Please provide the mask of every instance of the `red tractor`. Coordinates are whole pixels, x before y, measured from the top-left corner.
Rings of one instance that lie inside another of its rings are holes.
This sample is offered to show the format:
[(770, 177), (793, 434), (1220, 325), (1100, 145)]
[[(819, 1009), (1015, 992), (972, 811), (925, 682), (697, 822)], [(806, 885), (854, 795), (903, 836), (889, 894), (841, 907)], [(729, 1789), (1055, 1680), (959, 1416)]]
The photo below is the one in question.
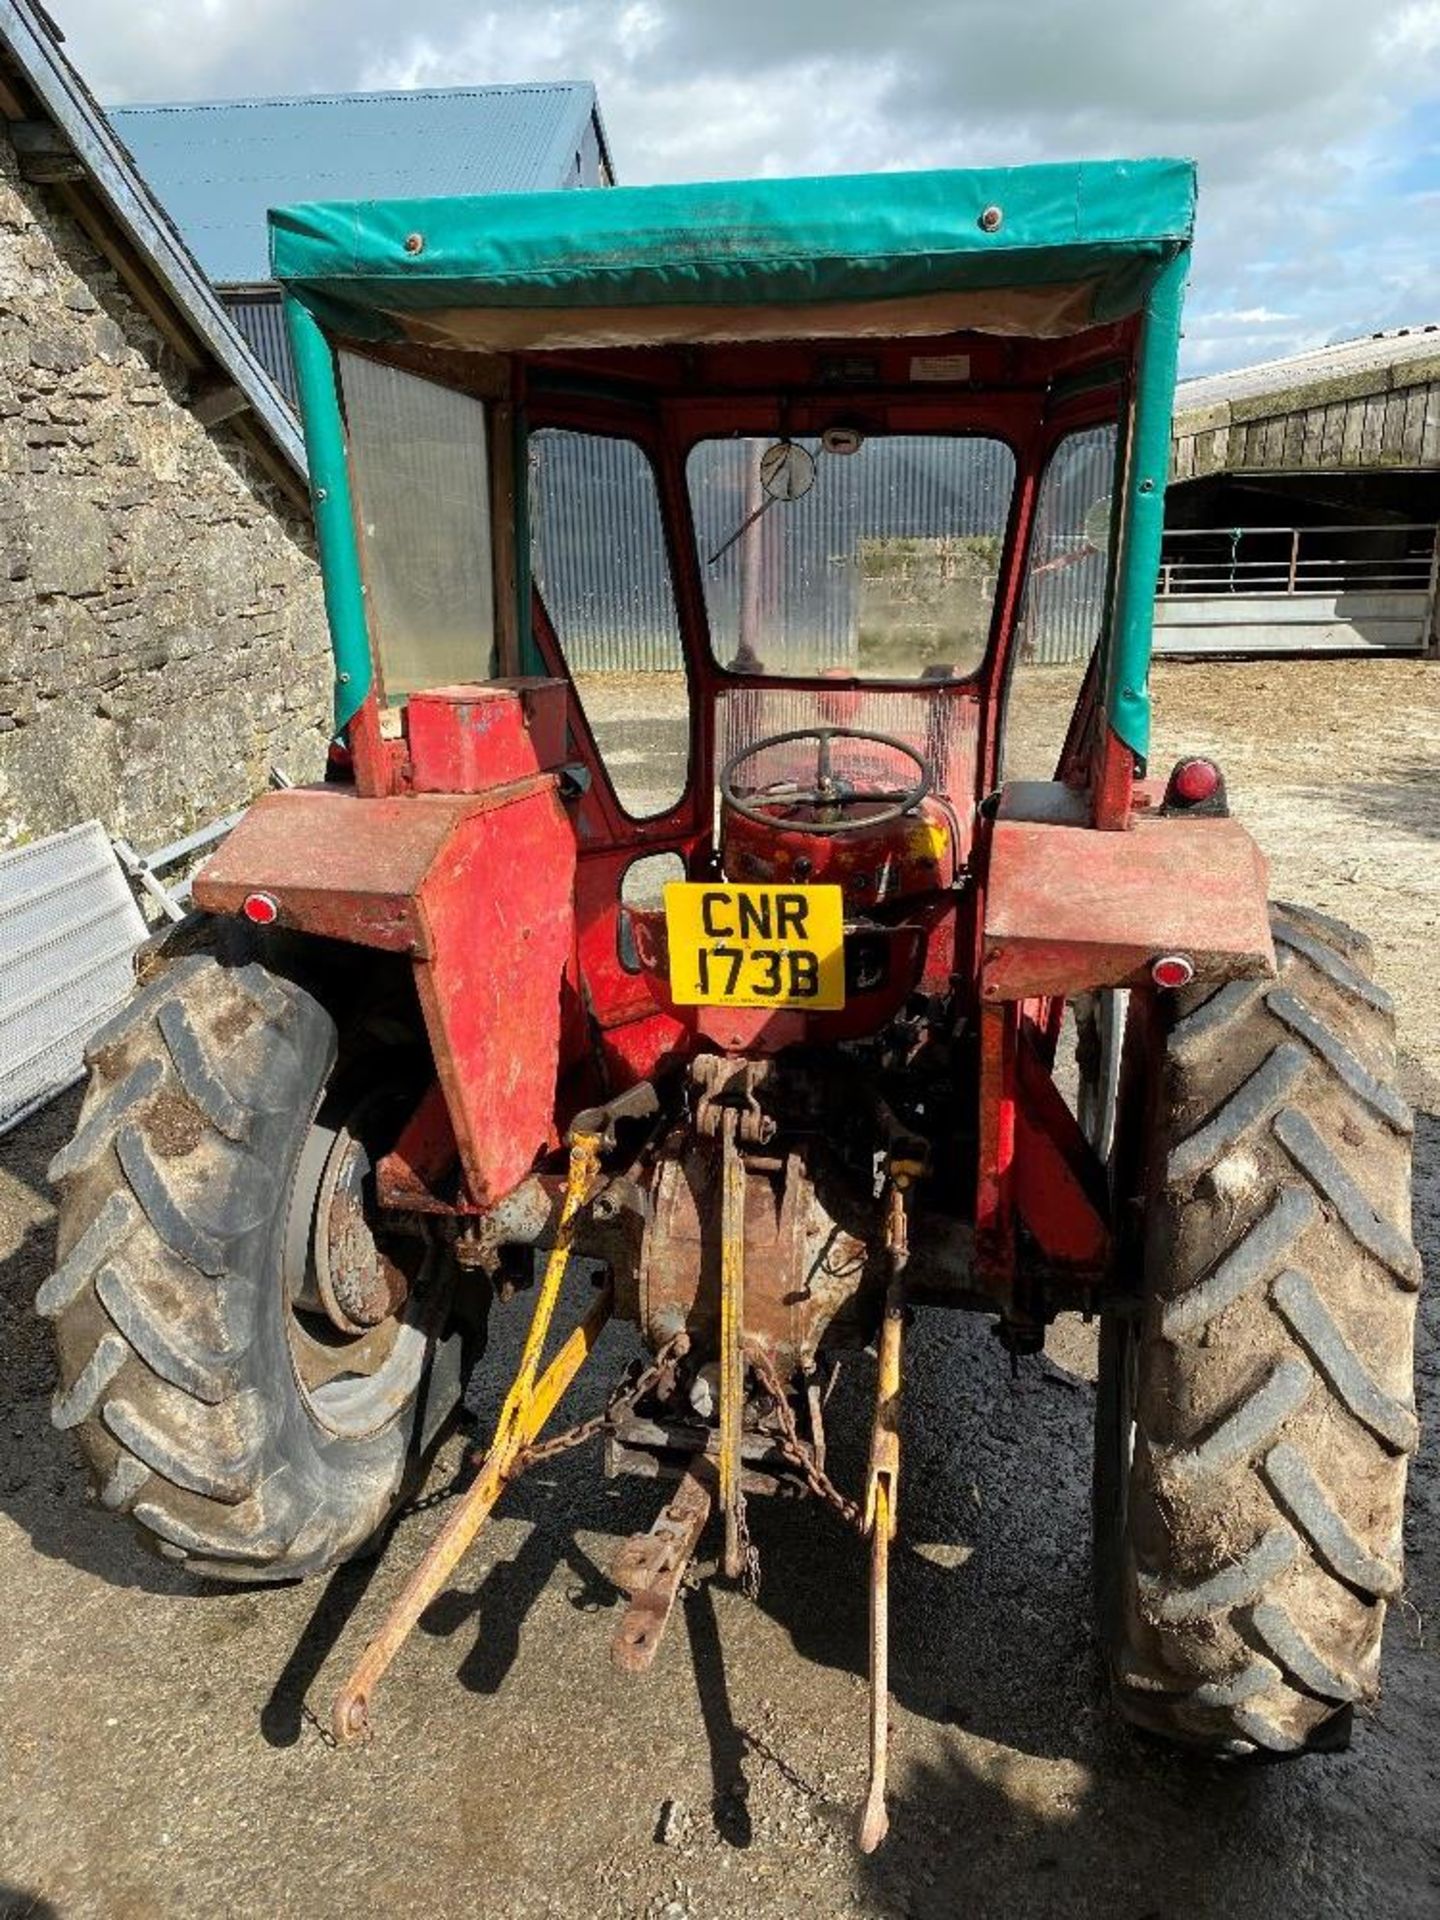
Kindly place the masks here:
[[(543, 1432), (609, 1316), (633, 1321), (645, 1350), (585, 1432), (605, 1432), (607, 1468), (661, 1476), (669, 1503), (617, 1559), (619, 1664), (646, 1668), (712, 1513), (730, 1579), (754, 1580), (747, 1503), (767, 1493), (812, 1493), (870, 1540), (872, 1773), (861, 1843), (885, 1831), (887, 1554), (897, 1521), (904, 1329), (917, 1307), (980, 1311), (1015, 1355), (1037, 1352), (1058, 1313), (1100, 1316), (1095, 1552), (1100, 1630), (1119, 1709), (1142, 1726), (1209, 1752), (1289, 1753), (1343, 1742), (1354, 1706), (1374, 1698), (1385, 1605), (1399, 1590), (1418, 1263), (1407, 1228), (1411, 1117), (1395, 1090), (1391, 1009), (1360, 937), (1318, 913), (1266, 904), (1266, 868), (1205, 757), (1148, 769), (1148, 656), (1194, 180), (1186, 162), (1145, 162), (291, 209), (273, 216), (274, 271), (286, 290), (336, 665), (336, 744), (325, 784), (260, 798), (195, 882), (199, 914), (145, 953), (134, 1000), (92, 1043), (89, 1098), (53, 1173), (63, 1192), (59, 1266), (38, 1298), (59, 1339), (56, 1422), (78, 1432), (105, 1504), (198, 1575), (251, 1581), (319, 1574), (376, 1541), (455, 1407), (493, 1300), (530, 1292), (530, 1330), (488, 1454), (334, 1707), (341, 1742), (365, 1731), (373, 1686)], [(1024, 664), (1080, 645), (1090, 663), (1050, 780), (1004, 779), (1007, 703)], [(826, 1395), (841, 1356), (874, 1350), (876, 1383), (866, 1485), (843, 1493), (826, 1474)], [(561, 1339), (548, 1336), (571, 1256), (597, 1263), (592, 1310)], [(1078, 1099), (1056, 1083), (1066, 1009), (1075, 1023)]]

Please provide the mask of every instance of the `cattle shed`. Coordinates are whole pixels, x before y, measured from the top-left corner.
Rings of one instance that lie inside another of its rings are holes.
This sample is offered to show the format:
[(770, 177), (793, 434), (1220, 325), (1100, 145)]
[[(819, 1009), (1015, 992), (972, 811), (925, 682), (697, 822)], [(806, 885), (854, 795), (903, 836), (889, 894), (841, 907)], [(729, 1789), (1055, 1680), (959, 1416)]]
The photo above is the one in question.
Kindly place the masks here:
[(1440, 323), (1395, 330), (1181, 385), (1177, 401), (1157, 622), (1157, 643), (1169, 652), (1436, 651), (1440, 646), (1437, 586), (1440, 516)]
[(266, 217), (270, 207), (320, 200), (421, 198), (551, 190), (613, 184), (610, 155), (593, 85), (585, 82), (555, 82), (124, 107), (108, 111), (111, 125), (166, 208), (240, 330), (293, 403), (294, 383), (278, 290), (270, 280)]

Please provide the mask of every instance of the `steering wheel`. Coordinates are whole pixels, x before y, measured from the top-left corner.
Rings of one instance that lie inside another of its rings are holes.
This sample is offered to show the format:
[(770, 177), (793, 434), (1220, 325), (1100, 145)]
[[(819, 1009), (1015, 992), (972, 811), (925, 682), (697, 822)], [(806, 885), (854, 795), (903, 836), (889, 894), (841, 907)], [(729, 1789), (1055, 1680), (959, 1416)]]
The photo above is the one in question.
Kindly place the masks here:
[[(762, 737), (735, 754), (721, 770), (719, 785), (723, 802), (741, 817), (764, 826), (783, 825), (787, 832), (826, 836), (871, 829), (901, 817), (934, 789), (934, 778), (927, 760), (905, 741), (869, 730), (835, 726), (804, 728)], [(773, 748), (811, 739), (816, 743), (817, 763), (814, 785), (807, 789), (798, 788), (742, 799), (735, 790), (735, 774), (746, 762)], [(834, 739), (859, 740), (900, 753), (915, 765), (919, 776), (907, 789), (861, 787), (831, 771), (830, 746)], [(777, 820), (776, 808), (797, 806), (834, 807), (853, 803), (878, 805), (881, 811), (833, 821)]]

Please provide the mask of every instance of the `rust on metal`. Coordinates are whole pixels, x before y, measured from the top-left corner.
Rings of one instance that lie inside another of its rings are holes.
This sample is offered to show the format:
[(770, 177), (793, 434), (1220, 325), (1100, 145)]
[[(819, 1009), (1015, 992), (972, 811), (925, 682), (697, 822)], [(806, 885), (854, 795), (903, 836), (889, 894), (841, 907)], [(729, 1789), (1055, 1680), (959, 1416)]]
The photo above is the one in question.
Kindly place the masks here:
[(856, 1835), (861, 1852), (873, 1853), (885, 1838), (889, 1824), (886, 1796), (888, 1765), (888, 1653), (889, 1549), (893, 1524), (887, 1488), (883, 1482), (876, 1489), (871, 1539), (871, 1561), (869, 1591), (869, 1784)]
[(319, 1298), (331, 1320), (344, 1332), (358, 1335), (384, 1322), (402, 1306), (411, 1288), (408, 1274), (377, 1237), (367, 1201), (367, 1187), (371, 1172), (371, 1157), (360, 1140), (342, 1135), (340, 1150), (332, 1154), (323, 1174), (318, 1194), (315, 1240), (315, 1277)]
[(723, 1109), (721, 1132), (720, 1289), (719, 1498), (725, 1525), (724, 1569), (728, 1578), (739, 1579), (745, 1570), (744, 1493), (741, 1483), (741, 1448), (746, 1373), (743, 1340), (745, 1301), (745, 1173), (737, 1142), (741, 1114), (734, 1106)]
[(415, 1211), (452, 1211), (451, 1203), (440, 1196), (440, 1188), (456, 1165), (458, 1150), (443, 1088), (438, 1081), (433, 1081), (407, 1121), (390, 1152), (382, 1157), (376, 1169), (377, 1198), (382, 1206)]
[(711, 1145), (732, 1122), (740, 1168), (730, 1198), (741, 1220), (744, 1266), (744, 1337), (791, 1371), (808, 1370), (825, 1335), (844, 1331), (854, 1344), (869, 1336), (857, 1298), (869, 1279), (877, 1296), (883, 1279), (869, 1261), (866, 1237), (874, 1210), (867, 1195), (857, 1195), (822, 1138), (828, 1102), (824, 1086), (801, 1083), (791, 1069), (788, 1084), (804, 1093), (806, 1132), (777, 1143), (777, 1118), (761, 1104), (761, 1096), (780, 1080), (775, 1061), (700, 1055), (690, 1070), (695, 1103), (693, 1129), (675, 1128), (656, 1150), (649, 1186), (650, 1204), (636, 1263), (636, 1314), (653, 1345), (688, 1325), (709, 1353), (719, 1356), (724, 1333), (715, 1248), (716, 1222), (722, 1212), (725, 1157)]
[(1012, 1287), (1015, 1259), (1013, 1196), (1016, 1125), (1014, 1074), (1014, 1053), (1019, 1014), (1014, 1003), (981, 1005), (980, 1014), (979, 1125), (975, 1217), (975, 1256), (978, 1275), (1003, 1295)]
[(1123, 835), (1076, 825), (1066, 816), (1076, 797), (1058, 783), (1037, 783), (1008, 788), (992, 833), (985, 912), (981, 998), (992, 1003), (1106, 987), (1148, 986), (1155, 956), (1178, 951), (1191, 957), (1200, 981), (1267, 976), (1275, 970), (1267, 906), (1267, 863), (1237, 820), (1138, 813)]
[(646, 1672), (653, 1664), (682, 1583), (710, 1513), (715, 1493), (715, 1464), (703, 1454), (691, 1462), (674, 1495), (647, 1533), (631, 1537), (621, 1548), (612, 1567), (612, 1581), (631, 1598), (612, 1643), (612, 1661), (617, 1668), (632, 1673)]
[[(744, 1154), (745, 1336), (792, 1372), (810, 1367), (824, 1339), (862, 1345), (866, 1334), (863, 1290), (873, 1281), (876, 1296), (883, 1281), (864, 1237), (874, 1205), (853, 1195), (824, 1143), (812, 1139), (801, 1148), (787, 1146), (783, 1156)], [(650, 1188), (651, 1208), (641, 1244), (637, 1274), (637, 1315), (653, 1344), (686, 1324), (709, 1350), (717, 1353), (720, 1331), (713, 1234), (718, 1205), (718, 1159), (710, 1144), (681, 1135), (662, 1149)]]
[(858, 1845), (867, 1855), (878, 1847), (889, 1829), (885, 1797), (888, 1765), (888, 1642), (889, 1548), (897, 1525), (900, 1459), (899, 1421), (902, 1378), (902, 1348), (905, 1308), (905, 1270), (908, 1258), (907, 1193), (918, 1169), (892, 1160), (886, 1200), (886, 1243), (891, 1269), (879, 1342), (876, 1393), (864, 1519), (871, 1543), (869, 1598), (869, 1788), (859, 1822)]
[(1021, 1021), (1015, 1055), (1015, 1153), (1013, 1190), (1016, 1210), (1045, 1259), (1055, 1267), (1069, 1268), (1093, 1281), (1103, 1273), (1110, 1247), (1109, 1206), (1104, 1168), (1042, 1059), (1034, 1024)]
[(1093, 777), (1091, 801), (1093, 826), (1100, 831), (1126, 831), (1130, 826), (1135, 783), (1135, 755), (1109, 725), (1104, 724)]
[(842, 1492), (825, 1472), (814, 1446), (805, 1442), (799, 1432), (784, 1383), (763, 1351), (752, 1345), (747, 1356), (751, 1370), (772, 1405), (776, 1428), (776, 1447), (788, 1464), (793, 1467), (806, 1490), (837, 1515), (845, 1526), (864, 1531), (863, 1509)]

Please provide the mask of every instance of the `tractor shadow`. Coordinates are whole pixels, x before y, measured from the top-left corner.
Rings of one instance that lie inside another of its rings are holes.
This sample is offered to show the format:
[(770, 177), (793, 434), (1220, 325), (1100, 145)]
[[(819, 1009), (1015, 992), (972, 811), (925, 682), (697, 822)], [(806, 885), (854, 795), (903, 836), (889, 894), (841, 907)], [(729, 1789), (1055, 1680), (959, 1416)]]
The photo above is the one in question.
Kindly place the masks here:
[(593, 1614), (618, 1605), (619, 1595), (607, 1576), (570, 1535), (537, 1523), (513, 1556), (495, 1560), (472, 1591), (453, 1590), (440, 1595), (421, 1618), (420, 1631), (446, 1638), (466, 1627), (473, 1631), (473, 1639), (457, 1669), (457, 1680), (473, 1694), (497, 1695), (520, 1653), (522, 1632), (529, 1615), (552, 1580), (567, 1567), (575, 1580), (567, 1588), (567, 1601), (578, 1613)]
[[(624, 1600), (608, 1575), (609, 1546), (591, 1557), (580, 1538), (619, 1543), (649, 1526), (671, 1491), (667, 1483), (630, 1475), (607, 1481), (602, 1476), (597, 1445), (549, 1460), (508, 1488), (498, 1514), (527, 1528), (519, 1544), (437, 1597), (418, 1622), (419, 1633), (464, 1644), (454, 1671), (460, 1683), (475, 1694), (500, 1695), (522, 1654), (527, 1622), (558, 1580), (568, 1606), (589, 1617), (595, 1656), (603, 1660)], [(717, 1839), (728, 1847), (747, 1848), (752, 1839), (747, 1765), (755, 1740), (737, 1719), (727, 1678), (726, 1655), (711, 1582), (719, 1523), (713, 1518), (696, 1563), (707, 1576), (686, 1586), (675, 1607), (660, 1660), (689, 1661), (710, 1760), (712, 1825)], [(492, 1316), (490, 1344), (466, 1401), (486, 1410), (480, 1422), (484, 1438), (515, 1365), (528, 1321), (530, 1296), (522, 1293), (508, 1314)], [(594, 1415), (640, 1345), (632, 1327), (607, 1328), (590, 1367), (579, 1377), (556, 1423), (557, 1429)], [(297, 1726), (296, 1688), (308, 1686), (362, 1595), (349, 1590), (320, 1607), (306, 1654), (297, 1648), (284, 1694), (291, 1730)], [(556, 1316), (557, 1328), (571, 1325), (589, 1300), (582, 1278), (571, 1275)], [(794, 1606), (801, 1610), (806, 1590), (803, 1581), (793, 1587)], [(802, 1503), (786, 1502), (787, 1514), (804, 1518)], [(754, 1501), (752, 1523), (767, 1503)], [(777, 1540), (775, 1559), (789, 1549)]]
[(0, 1920), (60, 1920), (60, 1910), (41, 1894), (4, 1882), (0, 1882)]
[(33, 1309), (36, 1291), (55, 1266), (55, 1199), (45, 1174), (51, 1159), (74, 1131), (84, 1089), (76, 1086), (0, 1140), (0, 1392), (0, 1422), (7, 1440), (0, 1466), (0, 1506), (27, 1535), (35, 1551), (116, 1586), (160, 1595), (219, 1592), (143, 1551), (128, 1527), (97, 1508), (90, 1497), (88, 1475), (72, 1439), (52, 1426), (49, 1407), (56, 1377), (52, 1331)]
[[(1352, 1752), (1285, 1765), (1229, 1765), (1194, 1758), (1132, 1734), (1110, 1715), (1090, 1634), (1088, 1486), (1093, 1394), (1088, 1375), (1092, 1336), (1071, 1322), (1059, 1329), (1052, 1358), (1011, 1366), (984, 1323), (966, 1316), (920, 1314), (908, 1342), (900, 1539), (892, 1565), (892, 1690), (896, 1708), (889, 1842), (854, 1870), (862, 1906), (884, 1916), (1039, 1915), (1085, 1912), (1210, 1916), (1266, 1904), (1279, 1920), (1350, 1910), (1368, 1874), (1390, 1913), (1431, 1913), (1435, 1864), (1424, 1795), (1440, 1763), (1433, 1652), (1423, 1622), (1440, 1603), (1440, 1303), (1425, 1295), (1416, 1376), (1426, 1440), (1412, 1473), (1407, 1596), (1390, 1618), (1384, 1700), (1358, 1727)], [(472, 1590), (446, 1594), (423, 1618), (422, 1631), (467, 1637), (459, 1677), (476, 1692), (500, 1693), (518, 1657), (525, 1620), (559, 1571), (572, 1606), (619, 1613), (603, 1550), (583, 1551), (576, 1536), (622, 1538), (653, 1518), (658, 1490), (646, 1480), (601, 1481), (593, 1451), (551, 1462), (507, 1495), (505, 1513), (529, 1523), (523, 1544), (488, 1567)], [(800, 1660), (847, 1677), (864, 1676), (867, 1558), (861, 1541), (815, 1503), (751, 1502), (750, 1521), (765, 1573), (757, 1606), (782, 1628)], [(790, 1740), (747, 1724), (755, 1676), (735, 1671), (714, 1586), (712, 1529), (699, 1559), (708, 1576), (682, 1596), (661, 1660), (689, 1659), (710, 1759), (712, 1833), (720, 1844), (743, 1849), (752, 1842), (752, 1791), (768, 1768), (802, 1780), (806, 1760)], [(874, 1368), (860, 1358), (845, 1368), (830, 1404), (830, 1466), (839, 1484), (854, 1489), (864, 1472)], [(1429, 1265), (1440, 1259), (1440, 1120), (1422, 1110), (1416, 1124), (1416, 1234)], [(630, 1349), (630, 1330), (616, 1328), (570, 1415), (594, 1412)], [(835, 1701), (850, 1725), (854, 1693)], [(1428, 1082), (1409, 1091), (1437, 1107)]]
[(325, 1580), (315, 1605), (260, 1712), (258, 1724), (263, 1740), (273, 1748), (286, 1748), (296, 1745), (308, 1723), (326, 1744), (334, 1744), (328, 1722), (311, 1703), (310, 1695), (321, 1669), (360, 1606), (377, 1572), (379, 1554), (344, 1564)]
[[(1279, 1920), (1356, 1910), (1357, 1872), (1379, 1878), (1375, 1899), (1399, 1917), (1433, 1912), (1434, 1859), (1423, 1795), (1440, 1768), (1433, 1657), (1422, 1623), (1440, 1603), (1440, 1303), (1425, 1295), (1416, 1376), (1426, 1439), (1412, 1475), (1407, 1599), (1390, 1617), (1385, 1699), (1358, 1729), (1352, 1753), (1261, 1767), (1199, 1761), (1133, 1735), (1109, 1715), (1090, 1635), (1088, 1483), (1093, 1394), (1088, 1376), (1093, 1335), (1064, 1322), (1050, 1358), (1011, 1365), (984, 1323), (967, 1316), (921, 1313), (908, 1339), (900, 1539), (892, 1564), (892, 1691), (896, 1707), (889, 1842), (854, 1868), (862, 1906), (882, 1915), (1064, 1914), (1109, 1911), (1129, 1917), (1229, 1914), (1263, 1901)], [(527, 1621), (556, 1586), (601, 1636), (620, 1615), (605, 1544), (647, 1527), (662, 1496), (654, 1481), (603, 1481), (594, 1447), (549, 1461), (508, 1491), (501, 1513), (526, 1531), (426, 1610), (420, 1632), (456, 1642), (457, 1677), (473, 1693), (501, 1697), (521, 1655)], [(804, 1786), (806, 1755), (790, 1736), (748, 1724), (756, 1679), (725, 1644), (730, 1606), (716, 1603), (713, 1523), (699, 1559), (708, 1576), (683, 1594), (660, 1659), (689, 1663), (709, 1755), (711, 1831), (721, 1846), (750, 1846), (753, 1796), (768, 1769)], [(807, 1663), (856, 1680), (865, 1673), (867, 1557), (861, 1540), (815, 1503), (755, 1501), (749, 1514), (764, 1573), (758, 1604)], [(333, 1575), (275, 1685), (261, 1724), (272, 1745), (292, 1744), (311, 1715), (305, 1699), (329, 1652), (349, 1632), (375, 1570), (372, 1562)], [(852, 1491), (863, 1480), (874, 1366), (859, 1358), (846, 1367), (829, 1405), (830, 1468)], [(1428, 1264), (1440, 1257), (1440, 1121), (1423, 1110), (1416, 1121), (1416, 1234)], [(611, 1328), (560, 1419), (595, 1413), (636, 1346), (631, 1328)], [(529, 1319), (524, 1295), (494, 1326), (477, 1400), (496, 1407)], [(412, 1510), (391, 1553), (417, 1557), (439, 1522)], [(837, 1719), (859, 1730), (850, 1688), (836, 1695)], [(573, 1285), (559, 1322), (569, 1326), (585, 1299)], [(1407, 1089), (1425, 1106), (1440, 1106), (1430, 1082)]]
[[(1072, 1742), (1065, 1709), (1089, 1647), (1088, 1510), (1091, 1392), (1087, 1383), (1046, 1359), (1024, 1360), (1015, 1374), (987, 1324), (973, 1317), (922, 1311), (907, 1337), (899, 1534), (891, 1562), (891, 1693), (898, 1706), (909, 1713), (1037, 1754), (1064, 1757)], [(835, 1516), (808, 1502), (801, 1507), (761, 1507), (751, 1520), (765, 1573), (759, 1604), (787, 1631), (798, 1655), (815, 1664), (863, 1677), (867, 1671), (868, 1547)], [(847, 1489), (864, 1484), (873, 1391), (873, 1365), (858, 1361), (844, 1370), (830, 1401), (828, 1470)]]
[[(1125, 1729), (1109, 1712), (1089, 1634), (1087, 1518), (1076, 1480), (1092, 1405), (1088, 1386), (1076, 1388), (1070, 1417), (1037, 1419), (1006, 1467), (991, 1459), (965, 1383), (929, 1341), (916, 1340), (910, 1373), (912, 1422), (925, 1404), (925, 1438), (912, 1443), (891, 1618), (896, 1701), (931, 1724), (899, 1723), (892, 1745), (891, 1835), (876, 1856), (856, 1859), (857, 1892), (866, 1912), (926, 1920), (1105, 1913), (1154, 1920), (1264, 1911), (1277, 1920), (1378, 1910), (1415, 1920), (1434, 1913), (1437, 1864), (1430, 1787), (1440, 1763), (1433, 1619), (1440, 1595), (1440, 1300), (1432, 1289), (1421, 1295), (1416, 1388), (1424, 1439), (1412, 1467), (1406, 1529), (1407, 1587), (1386, 1628), (1385, 1691), (1376, 1709), (1359, 1719), (1349, 1753), (1268, 1764), (1218, 1762), (1187, 1755)], [(1415, 1234), (1430, 1273), (1440, 1267), (1440, 1121), (1434, 1081), (1406, 1089), (1433, 1110), (1416, 1113)], [(956, 1512), (938, 1488), (947, 1472), (979, 1489), (970, 1556), (947, 1584), (920, 1572), (929, 1535)], [(923, 1399), (939, 1384), (963, 1400)]]

